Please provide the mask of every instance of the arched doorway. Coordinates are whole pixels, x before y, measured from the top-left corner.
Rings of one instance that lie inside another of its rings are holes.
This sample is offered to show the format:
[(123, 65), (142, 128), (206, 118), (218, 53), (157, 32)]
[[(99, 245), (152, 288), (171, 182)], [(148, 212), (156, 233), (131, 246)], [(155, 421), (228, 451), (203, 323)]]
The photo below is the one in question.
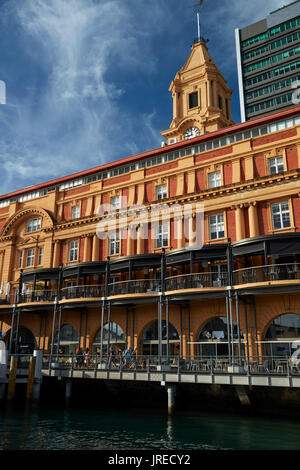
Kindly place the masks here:
[[(199, 333), (196, 346), (196, 356), (201, 357), (212, 357), (229, 356), (228, 339), (227, 317), (214, 317), (207, 322), (202, 328)], [(241, 356), (245, 355), (243, 333), (240, 329), (240, 336), (238, 333), (238, 328), (237, 324), (233, 322), (234, 355), (238, 357), (240, 348)]]
[[(75, 328), (70, 324), (66, 324), (61, 327), (60, 334), (57, 330), (54, 341), (54, 353), (58, 352), (62, 354), (67, 355), (74, 354), (78, 347), (79, 343), (79, 339), (78, 334)], [(59, 348), (58, 345), (58, 340), (59, 342)]]
[(300, 314), (290, 314), (283, 314), (275, 318), (268, 326), (265, 333), (263, 341), (264, 349), (264, 356), (273, 358), (280, 357), (290, 358), (300, 344)]
[[(13, 337), (12, 345), (11, 350), (12, 353), (21, 354), (26, 354), (31, 355), (36, 348), (36, 341), (33, 333), (28, 328), (20, 326), (17, 333), (17, 340)], [(9, 330), (3, 338), (7, 349), (9, 349), (10, 343), (11, 330)]]
[[(120, 349), (123, 351), (125, 348), (125, 336), (122, 328), (118, 324), (114, 322), (110, 322), (105, 324), (103, 328), (102, 349), (102, 354), (107, 355), (108, 353), (108, 348), (111, 347), (116, 351)], [(92, 345), (92, 354), (99, 354), (101, 347), (101, 327), (97, 333), (95, 337), (94, 341)]]
[[(167, 327), (167, 323), (164, 319), (162, 322), (162, 354), (172, 356), (179, 355), (180, 351), (180, 341), (178, 333), (175, 327), (169, 322)], [(143, 334), (141, 341), (141, 355), (157, 356), (158, 354), (159, 341), (158, 336), (158, 321), (154, 321), (146, 328)]]

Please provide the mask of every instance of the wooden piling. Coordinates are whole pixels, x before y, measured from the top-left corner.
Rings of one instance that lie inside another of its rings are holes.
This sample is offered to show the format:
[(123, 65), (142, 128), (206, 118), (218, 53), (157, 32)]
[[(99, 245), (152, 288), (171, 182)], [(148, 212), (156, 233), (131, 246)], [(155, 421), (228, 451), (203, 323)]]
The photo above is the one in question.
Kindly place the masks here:
[(35, 376), (36, 358), (37, 357), (33, 356), (29, 358), (31, 359), (30, 360), (29, 373), (28, 377), (27, 388), (26, 396), (27, 400), (31, 400), (32, 398), (33, 391), (34, 385)]
[(11, 356), (10, 365), (10, 369), (8, 382), (7, 395), (7, 400), (13, 400), (15, 395), (16, 374), (17, 372), (17, 357), (15, 356)]

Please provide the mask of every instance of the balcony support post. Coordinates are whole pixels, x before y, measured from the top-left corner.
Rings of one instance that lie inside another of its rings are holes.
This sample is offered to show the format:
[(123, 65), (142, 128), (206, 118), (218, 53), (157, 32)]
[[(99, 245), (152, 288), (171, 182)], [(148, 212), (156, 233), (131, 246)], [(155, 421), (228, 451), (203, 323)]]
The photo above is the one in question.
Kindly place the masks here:
[(109, 300), (107, 304), (108, 320), (107, 318), (108, 324), (108, 332), (107, 349), (107, 354), (109, 354), (110, 343), (111, 337), (111, 303)]
[(245, 326), (245, 334), (246, 344), (247, 358), (248, 366), (250, 361), (249, 353), (249, 349), (248, 332), (248, 328), (247, 311), (247, 303), (245, 299), (243, 299), (244, 307)]
[(167, 296), (166, 298), (166, 332), (167, 350), (167, 357), (169, 361), (169, 300)]
[(57, 362), (58, 360), (59, 351), (60, 345), (60, 338), (61, 328), (62, 312), (62, 308), (60, 304), (58, 308), (59, 312), (59, 316), (58, 327), (57, 346)]
[(254, 322), (255, 333), (256, 349), (256, 353), (257, 361), (259, 356), (258, 343), (257, 327), (256, 314), (256, 308), (255, 299), (253, 296), (252, 301), (253, 312)]
[(239, 306), (239, 299), (238, 292), (236, 292), (236, 311), (238, 336), (238, 351), (239, 361), (239, 365), (241, 365), (241, 346), (240, 329), (240, 323)]
[(12, 354), (13, 340), (14, 330), (16, 313), (17, 309), (17, 291), (15, 294), (15, 302), (13, 306), (12, 316), (11, 323), (10, 337), (9, 346), (9, 354)]
[(162, 354), (162, 293), (159, 293), (158, 304), (158, 355), (161, 360)]
[(230, 316), (229, 297), (229, 292), (227, 289), (226, 296), (226, 303), (227, 329), (227, 335), (228, 351), (229, 363), (231, 366), (232, 361), (231, 350), (231, 337)]
[(135, 330), (134, 332), (135, 318), (135, 313), (134, 308), (131, 309), (132, 319), (132, 327), (131, 342), (131, 346), (133, 350), (135, 346), (134, 343), (134, 336)]
[(105, 300), (103, 297), (102, 301), (101, 316), (101, 323), (100, 342), (100, 368), (102, 368), (103, 349), (103, 345), (104, 329), (104, 325), (105, 307)]
[[(52, 330), (51, 347), (50, 354), (51, 356), (53, 355), (54, 347), (55, 329), (56, 320), (57, 310), (57, 306), (58, 304), (57, 299), (55, 299), (54, 304), (53, 320), (52, 325)], [(51, 364), (51, 358), (50, 359), (49, 364)]]
[(20, 314), (21, 310), (19, 307), (17, 310), (17, 319), (16, 332), (16, 336), (14, 352), (16, 354), (18, 354), (18, 336), (19, 332), (20, 318)]

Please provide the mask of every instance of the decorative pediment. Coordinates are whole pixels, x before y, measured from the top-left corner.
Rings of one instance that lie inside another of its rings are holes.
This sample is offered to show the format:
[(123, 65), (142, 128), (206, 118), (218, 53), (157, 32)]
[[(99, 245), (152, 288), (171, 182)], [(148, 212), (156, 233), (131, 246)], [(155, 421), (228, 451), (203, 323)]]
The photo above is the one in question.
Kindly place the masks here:
[(52, 218), (48, 212), (44, 209), (37, 207), (29, 207), (19, 211), (9, 218), (7, 222), (4, 225), (0, 233), (0, 236), (3, 237), (8, 235), (12, 233), (14, 229), (22, 223), (22, 222), (30, 217), (41, 217), (43, 221), (43, 228), (49, 228), (54, 226), (54, 222)]

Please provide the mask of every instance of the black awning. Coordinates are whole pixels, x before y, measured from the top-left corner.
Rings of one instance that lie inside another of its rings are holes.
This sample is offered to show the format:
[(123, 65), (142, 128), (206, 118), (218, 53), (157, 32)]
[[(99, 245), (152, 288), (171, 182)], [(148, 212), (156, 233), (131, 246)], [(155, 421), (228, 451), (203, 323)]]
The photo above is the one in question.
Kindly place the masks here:
[(47, 269), (40, 269), (24, 272), (23, 271), (22, 278), (23, 282), (31, 282), (35, 280), (37, 281), (48, 280), (58, 280), (59, 274), (59, 269), (57, 268), (51, 268)]
[(133, 256), (129, 256), (118, 258), (110, 262), (110, 272), (114, 272), (127, 271), (131, 268), (133, 270), (147, 268), (156, 268), (161, 266), (161, 253), (148, 253), (150, 254), (137, 255)]
[(75, 265), (63, 267), (63, 277), (64, 279), (78, 276), (78, 274), (83, 275), (89, 275), (104, 274), (106, 269), (106, 264), (105, 260), (100, 262), (80, 263)]
[(191, 262), (196, 263), (204, 260), (219, 259), (227, 259), (227, 252), (228, 244), (212, 244), (210, 245), (204, 245), (201, 249), (185, 248), (181, 250), (173, 251), (166, 254), (166, 264), (167, 266), (190, 263)]
[(233, 256), (241, 256), (251, 254), (257, 254), (257, 255), (265, 253), (269, 255), (293, 255), (300, 254), (300, 233), (285, 233), (281, 234), (277, 234), (264, 236), (260, 236), (255, 238), (250, 239), (246, 239), (236, 242), (232, 244), (232, 250)]

